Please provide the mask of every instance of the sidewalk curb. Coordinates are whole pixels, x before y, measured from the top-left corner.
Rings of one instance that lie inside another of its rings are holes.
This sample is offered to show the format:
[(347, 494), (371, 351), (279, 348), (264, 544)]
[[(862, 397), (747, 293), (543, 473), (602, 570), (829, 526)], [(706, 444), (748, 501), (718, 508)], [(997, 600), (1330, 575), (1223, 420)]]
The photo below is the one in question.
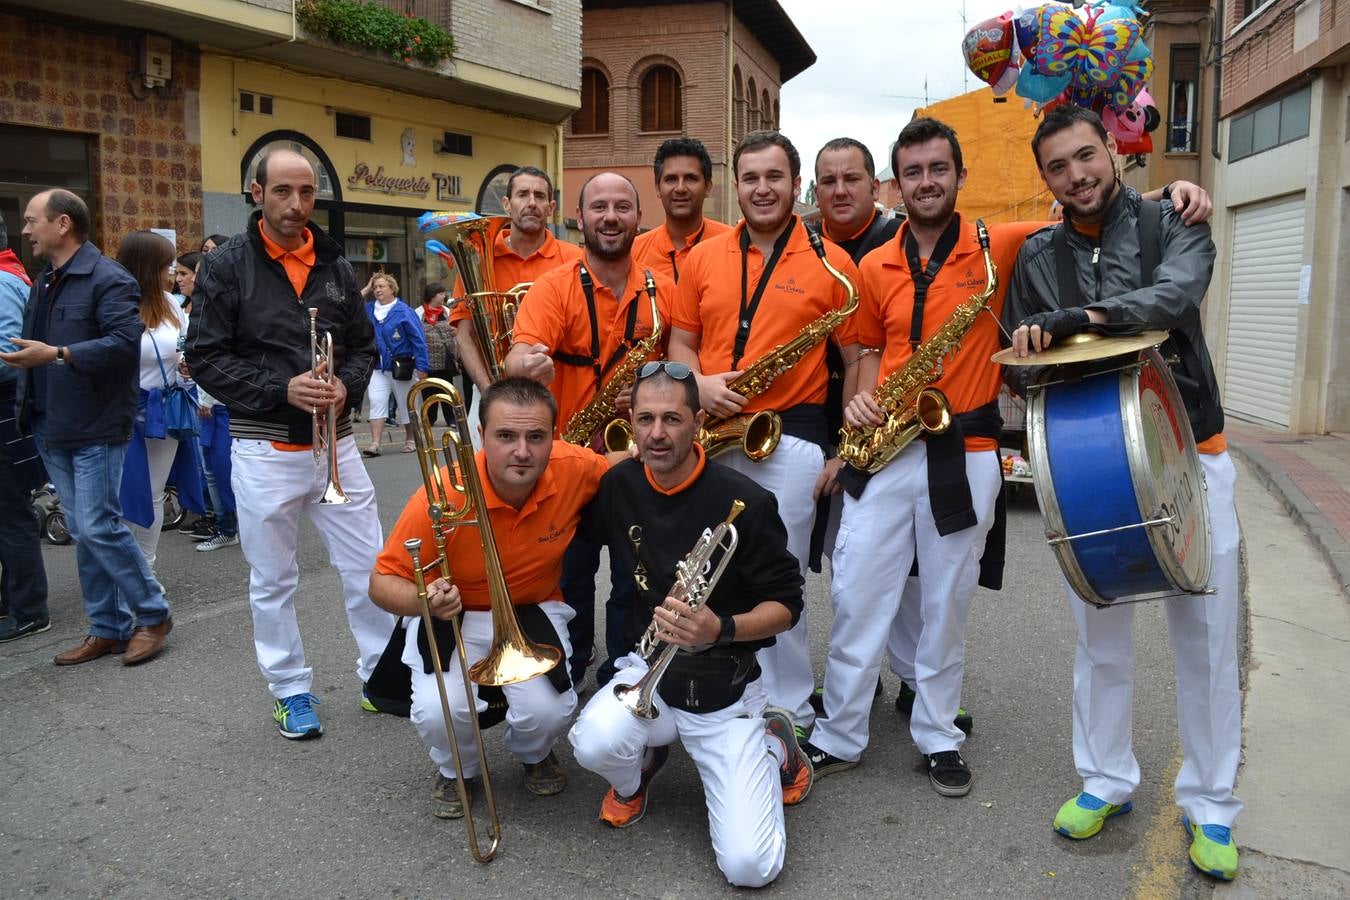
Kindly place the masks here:
[(1333, 576), (1347, 599), (1350, 600), (1350, 546), (1314, 503), (1310, 501), (1289, 475), (1279, 469), (1261, 452), (1248, 444), (1240, 444), (1235, 441), (1229, 447), (1250, 465), (1263, 485), (1277, 497), (1291, 517), (1312, 539), (1332, 570)]

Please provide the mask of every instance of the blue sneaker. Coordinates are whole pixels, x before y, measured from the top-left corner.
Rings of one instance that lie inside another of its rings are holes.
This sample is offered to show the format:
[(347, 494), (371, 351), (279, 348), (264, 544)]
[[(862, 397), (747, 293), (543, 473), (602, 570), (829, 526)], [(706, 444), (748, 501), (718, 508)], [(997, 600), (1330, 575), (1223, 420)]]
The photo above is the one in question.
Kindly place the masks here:
[(275, 701), (273, 717), (281, 734), (288, 739), (297, 740), (316, 738), (322, 735), (323, 731), (319, 718), (313, 707), (319, 705), (319, 698), (307, 692), (294, 695)]

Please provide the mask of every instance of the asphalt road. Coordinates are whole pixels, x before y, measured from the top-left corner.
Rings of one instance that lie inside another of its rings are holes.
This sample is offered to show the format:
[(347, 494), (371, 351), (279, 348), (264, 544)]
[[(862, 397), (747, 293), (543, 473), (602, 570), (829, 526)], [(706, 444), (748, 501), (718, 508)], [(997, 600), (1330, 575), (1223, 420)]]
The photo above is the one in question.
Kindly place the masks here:
[[(129, 670), (112, 657), (66, 670), (50, 660), (85, 631), (71, 547), (45, 547), (54, 628), (45, 634), (0, 647), (4, 692), (0, 731), (0, 895), (395, 897), (402, 896), (513, 897), (539, 890), (554, 897), (697, 897), (730, 892), (712, 860), (698, 776), (681, 750), (656, 783), (646, 817), (637, 827), (615, 832), (595, 819), (604, 784), (575, 765), (565, 739), (557, 748), (571, 782), (563, 795), (541, 799), (525, 793), (520, 767), (501, 746), (499, 728), (487, 734), (504, 835), (499, 858), (485, 867), (470, 860), (463, 823), (438, 821), (430, 815), (431, 765), (408, 721), (360, 712), (355, 657), (337, 585), (314, 530), (304, 526), (298, 609), (326, 733), (319, 741), (288, 742), (275, 733), (267, 689), (255, 666), (247, 602), (247, 569), (237, 548), (202, 554), (177, 532), (163, 535), (159, 567), (177, 622), (163, 657)], [(1170, 793), (1177, 757), (1171, 656), (1160, 604), (1141, 604), (1136, 619), (1135, 750), (1145, 777), (1132, 812), (1086, 843), (1055, 836), (1049, 824), (1058, 805), (1078, 790), (1069, 745), (1073, 626), (1029, 491), (1011, 505), (1006, 587), (999, 594), (981, 590), (972, 609), (964, 702), (975, 715), (975, 730), (964, 751), (975, 773), (974, 789), (965, 799), (943, 799), (932, 790), (893, 702), (897, 680), (886, 672), (886, 695), (874, 705), (872, 743), (859, 768), (822, 779), (804, 804), (787, 811), (789, 844), (786, 870), (766, 892), (784, 897), (1167, 896), (1208, 894), (1211, 886), (1185, 864), (1185, 840)], [(388, 529), (418, 478), (413, 457), (394, 454), (369, 461)], [(830, 615), (827, 581), (812, 575), (807, 584), (818, 678), (823, 668)]]

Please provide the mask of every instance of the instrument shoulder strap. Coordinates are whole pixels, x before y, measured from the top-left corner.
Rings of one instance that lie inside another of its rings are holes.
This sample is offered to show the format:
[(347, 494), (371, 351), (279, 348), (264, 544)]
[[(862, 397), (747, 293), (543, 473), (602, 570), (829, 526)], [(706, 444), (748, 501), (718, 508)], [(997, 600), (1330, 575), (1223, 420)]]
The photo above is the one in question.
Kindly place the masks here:
[[(1162, 205), (1156, 201), (1142, 200), (1136, 223), (1140, 256), (1139, 287), (1148, 287), (1154, 284), (1157, 269), (1162, 259), (1161, 228)], [(1069, 226), (1066, 221), (1056, 228), (1052, 237), (1059, 294), (1059, 304), (1061, 308), (1085, 306), (1085, 301), (1077, 277), (1076, 266), (1067, 233)]]
[(742, 229), (739, 240), (741, 263), (741, 289), (738, 326), (733, 347), (731, 369), (735, 371), (744, 355), (752, 323), (772, 274), (797, 224), (797, 217), (793, 214), (785, 228), (775, 241), (771, 254), (766, 261), (753, 295), (748, 297), (748, 252), (751, 244), (748, 227)]
[(631, 345), (636, 328), (638, 308), (636, 300), (631, 304), (626, 320), (624, 338), (618, 345), (608, 361), (602, 365), (600, 361), (600, 344), (594, 282), (585, 265), (579, 265), (579, 278), (587, 303), (590, 331), (591, 352), (589, 357), (560, 351), (551, 354), (555, 360), (567, 364), (592, 368), (597, 387), (602, 383), (604, 374), (613, 367)]
[(938, 241), (926, 267), (921, 267), (918, 246), (911, 229), (906, 229), (903, 246), (914, 289), (914, 300), (909, 341), (913, 352), (922, 344), (923, 317), (927, 293), (936, 276), (956, 245), (960, 234), (960, 217), (954, 214)]

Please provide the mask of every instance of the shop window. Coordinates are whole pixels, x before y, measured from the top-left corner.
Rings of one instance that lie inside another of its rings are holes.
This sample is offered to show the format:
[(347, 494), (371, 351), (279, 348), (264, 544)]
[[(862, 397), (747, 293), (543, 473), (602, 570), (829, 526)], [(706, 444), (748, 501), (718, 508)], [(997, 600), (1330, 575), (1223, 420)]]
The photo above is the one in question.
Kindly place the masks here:
[(443, 132), (442, 140), (434, 143), (434, 148), (436, 152), (449, 155), (473, 156), (473, 140), (471, 135), (451, 132)]
[(348, 113), (335, 112), (335, 119), (336, 135), (339, 137), (367, 141), (371, 141), (371, 117)]
[(1309, 134), (1311, 86), (1305, 88), (1232, 119), (1229, 130), (1229, 163), (1305, 137)]
[(680, 131), (682, 127), (682, 93), (680, 77), (671, 66), (659, 65), (649, 70), (641, 80), (641, 130), (645, 132), (664, 131)]
[(1173, 45), (1170, 56), (1169, 123), (1167, 134), (1167, 153), (1197, 153), (1199, 53), (1199, 45)]
[(609, 83), (604, 73), (597, 68), (587, 67), (582, 70), (581, 97), (581, 106), (572, 118), (572, 134), (577, 135), (605, 134), (609, 133)]

